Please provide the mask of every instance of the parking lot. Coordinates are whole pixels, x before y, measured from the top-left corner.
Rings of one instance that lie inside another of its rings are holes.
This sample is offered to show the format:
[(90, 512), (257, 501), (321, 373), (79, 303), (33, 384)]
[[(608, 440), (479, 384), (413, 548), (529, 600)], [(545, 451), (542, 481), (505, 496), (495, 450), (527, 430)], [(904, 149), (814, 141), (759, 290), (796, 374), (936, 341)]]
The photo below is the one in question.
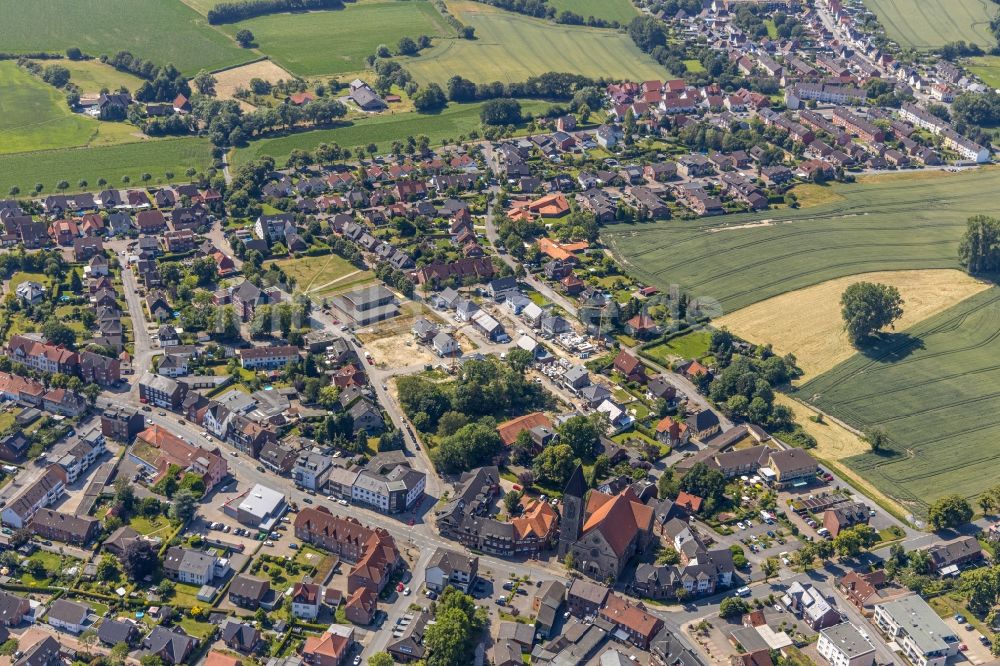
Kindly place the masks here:
[[(773, 557), (781, 557), (781, 553), (789, 554), (795, 551), (799, 545), (798, 539), (790, 534), (789, 529), (776, 521), (772, 525), (759, 520), (748, 520), (737, 523), (733, 528), (735, 532), (734, 537), (743, 544), (746, 550), (762, 559)], [(740, 524), (744, 526), (740, 530)]]

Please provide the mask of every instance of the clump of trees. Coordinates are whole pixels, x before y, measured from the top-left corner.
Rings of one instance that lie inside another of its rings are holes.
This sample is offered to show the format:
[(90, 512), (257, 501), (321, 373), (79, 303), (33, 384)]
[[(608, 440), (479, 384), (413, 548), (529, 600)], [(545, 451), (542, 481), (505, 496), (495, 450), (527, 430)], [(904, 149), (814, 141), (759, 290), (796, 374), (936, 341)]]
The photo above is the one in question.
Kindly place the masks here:
[(972, 275), (1000, 271), (1000, 219), (995, 218), (984, 215), (977, 215), (968, 219), (967, 226), (959, 245), (959, 260), (967, 272)]
[(343, 7), (343, 0), (243, 0), (236, 2), (225, 2), (215, 5), (207, 14), (207, 18), (210, 24), (214, 25), (226, 23), (232, 23), (263, 15), (282, 12), (327, 9), (338, 9)]
[(882, 329), (889, 327), (903, 315), (903, 301), (897, 288), (889, 285), (862, 281), (851, 285), (841, 295), (841, 310), (845, 325), (845, 329), (852, 344), (856, 346), (863, 344)]
[(424, 635), (424, 644), (429, 654), (426, 660), (427, 666), (459, 666), (467, 664), (479, 637), (488, 624), (487, 609), (476, 605), (473, 598), (452, 587), (448, 587), (436, 602), (432, 602), (431, 607), (435, 622), (429, 625)]
[(959, 527), (969, 522), (973, 516), (973, 510), (966, 499), (959, 495), (954, 494), (941, 497), (928, 508), (928, 521), (935, 530), (939, 530)]
[(480, 118), (483, 124), (496, 126), (505, 125), (514, 125), (519, 124), (522, 120), (522, 111), (520, 103), (516, 100), (510, 99), (493, 99), (488, 101), (481, 107), (480, 114)]

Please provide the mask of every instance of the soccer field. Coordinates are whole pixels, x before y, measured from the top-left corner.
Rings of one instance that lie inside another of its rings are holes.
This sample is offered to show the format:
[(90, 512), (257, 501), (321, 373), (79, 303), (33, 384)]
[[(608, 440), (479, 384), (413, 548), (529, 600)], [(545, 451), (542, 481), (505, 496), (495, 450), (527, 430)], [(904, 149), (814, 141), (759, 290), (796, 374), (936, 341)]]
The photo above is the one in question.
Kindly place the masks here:
[(269, 15), (219, 27), (233, 36), (240, 29), (251, 29), (259, 46), (257, 50), (268, 55), (277, 63), (299, 76), (318, 76), (360, 71), (365, 68), (365, 57), (374, 54), (380, 44), (385, 44), (394, 52), (400, 38), (407, 36), (415, 39), (423, 34), (433, 37), (451, 35), (452, 31), (438, 11), (426, 0), (363, 0), (355, 3), (348, 3), (344, 9), (303, 13)]
[(989, 168), (954, 174), (927, 175), (916, 174), (882, 178), (877, 181), (835, 187), (843, 198), (810, 208), (779, 210), (687, 221), (679, 220), (627, 225), (611, 225), (602, 229), (602, 238), (632, 275), (645, 282), (665, 289), (676, 283), (692, 297), (715, 299), (724, 315), (770, 297), (840, 277), (873, 271), (924, 268), (958, 268), (957, 247), (968, 218), (974, 214), (1000, 215), (1000, 170)]
[(939, 496), (956, 492), (970, 499), (995, 484), (1000, 462), (1000, 288), (995, 287), (971, 297), (908, 330), (887, 336), (886, 341), (852, 358), (800, 387), (794, 396), (860, 429), (875, 426), (884, 428), (892, 441), (889, 451), (854, 456), (841, 460), (861, 475), (920, 514)]
[(63, 53), (68, 47), (78, 47), (90, 56), (113, 55), (122, 49), (160, 65), (171, 63), (186, 73), (193, 75), (200, 69), (212, 70), (245, 62), (258, 57), (254, 52), (242, 49), (229, 37), (209, 26), (205, 18), (179, 0), (0, 0), (0, 50), (13, 53), (45, 51)]
[(996, 11), (996, 5), (990, 0), (864, 0), (866, 4), (876, 15), (886, 30), (886, 35), (904, 47), (920, 49), (935, 49), (949, 42), (962, 41), (976, 43), (987, 51), (996, 41), (991, 33), (989, 24)]
[(453, 39), (443, 40), (414, 58), (401, 61), (419, 82), (434, 82), (443, 83), (456, 74), (477, 82), (513, 82), (551, 71), (576, 73), (596, 78), (643, 80), (664, 78), (666, 71), (635, 46), (627, 35), (614, 30), (562, 25), (502, 10), (483, 4), (460, 0), (448, 3), (449, 9), (464, 23), (475, 28), (476, 40)]

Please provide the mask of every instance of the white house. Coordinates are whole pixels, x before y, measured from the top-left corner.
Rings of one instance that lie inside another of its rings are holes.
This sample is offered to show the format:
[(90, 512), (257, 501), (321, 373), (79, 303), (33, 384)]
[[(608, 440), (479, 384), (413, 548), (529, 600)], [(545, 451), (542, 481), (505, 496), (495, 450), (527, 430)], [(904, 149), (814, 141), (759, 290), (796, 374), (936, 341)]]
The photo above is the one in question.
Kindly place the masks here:
[(855, 625), (849, 622), (845, 622), (821, 630), (817, 646), (818, 653), (823, 657), (833, 666), (868, 666), (873, 663), (875, 655), (875, 648), (867, 637), (861, 633)]
[(451, 357), (461, 353), (461, 349), (457, 341), (450, 335), (441, 331), (433, 338), (432, 345), (436, 353), (441, 357)]

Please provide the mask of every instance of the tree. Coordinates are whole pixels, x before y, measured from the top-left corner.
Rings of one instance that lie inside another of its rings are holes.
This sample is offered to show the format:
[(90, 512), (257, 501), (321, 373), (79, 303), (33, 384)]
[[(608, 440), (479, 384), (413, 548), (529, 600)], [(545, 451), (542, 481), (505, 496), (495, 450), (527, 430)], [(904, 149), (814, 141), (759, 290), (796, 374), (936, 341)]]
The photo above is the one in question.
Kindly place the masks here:
[(42, 75), (42, 79), (47, 83), (57, 88), (61, 88), (67, 85), (70, 80), (70, 71), (65, 67), (61, 65), (51, 65), (44, 68)]
[(235, 38), (242, 48), (249, 48), (254, 45), (255, 38), (252, 32), (246, 29), (241, 29), (235, 33)]
[(843, 557), (855, 557), (878, 541), (878, 534), (873, 528), (865, 524), (860, 524), (841, 530), (833, 540), (833, 545), (836, 552)]
[(928, 512), (928, 520), (935, 530), (958, 527), (967, 523), (972, 519), (973, 511), (967, 500), (955, 493), (941, 498), (931, 505)]
[(77, 47), (70, 47), (66, 49), (66, 55), (69, 60), (73, 60), (75, 61), (84, 59), (83, 58), (82, 50)]
[(603, 430), (602, 414), (596, 412), (588, 416), (578, 415), (567, 419), (559, 429), (560, 442), (569, 446), (576, 457), (589, 460), (595, 456), (600, 442), (600, 436)]
[(769, 557), (761, 563), (761, 570), (766, 583), (779, 569), (779, 563), (777, 559), (773, 557)]
[(865, 431), (863, 437), (864, 441), (868, 443), (872, 451), (877, 453), (887, 448), (889, 443), (889, 437), (885, 430), (876, 426)]
[(500, 98), (489, 100), (482, 105), (480, 113), (480, 117), (483, 124), (495, 126), (504, 125), (512, 125), (519, 124), (522, 119), (520, 103), (517, 100)]
[(403, 36), (397, 44), (397, 54), (400, 55), (409, 56), (416, 55), (419, 49), (416, 43), (412, 38)]
[(151, 543), (147, 541), (136, 539), (127, 543), (122, 556), (122, 565), (127, 576), (134, 581), (142, 580), (146, 576), (154, 572), (158, 564), (157, 555)]
[(569, 445), (563, 444), (556, 444), (545, 449), (534, 459), (533, 468), (538, 476), (556, 486), (561, 487), (566, 483), (576, 466), (576, 462), (573, 451)]
[(523, 493), (519, 491), (512, 490), (504, 495), (503, 502), (508, 515), (513, 516), (519, 512), (520, 503)]
[(966, 229), (960, 242), (959, 251), (960, 264), (971, 274), (995, 272), (1000, 270), (1000, 219), (993, 218), (985, 215), (976, 215), (968, 219)]
[(368, 666), (394, 666), (394, 659), (385, 651), (373, 654), (368, 660)]
[(859, 282), (851, 285), (844, 291), (841, 297), (842, 315), (848, 336), (856, 347), (885, 327), (890, 326), (903, 315), (903, 301), (897, 288), (889, 285), (867, 282)]
[(749, 607), (745, 601), (738, 597), (727, 597), (720, 602), (719, 611), (719, 618), (728, 619), (740, 617), (749, 611)]
[(97, 571), (97, 575), (100, 580), (107, 581), (113, 581), (118, 579), (120, 573), (117, 559), (109, 554), (105, 554), (101, 559), (98, 565)]
[(703, 463), (699, 462), (695, 464), (681, 480), (680, 488), (689, 493), (701, 497), (707, 501), (717, 502), (722, 499), (725, 488), (725, 478), (719, 471), (711, 469)]
[(185, 524), (193, 517), (196, 511), (198, 501), (195, 493), (188, 489), (181, 489), (176, 492), (171, 499), (170, 514), (171, 518)]
[(487, 463), (503, 448), (492, 419), (484, 420), (464, 426), (453, 435), (442, 439), (432, 452), (431, 457), (438, 470), (444, 473), (453, 473), (469, 470)]
[(193, 81), (198, 92), (204, 95), (215, 95), (216, 78), (204, 70), (202, 70), (194, 77)]
[(417, 91), (412, 97), (414, 107), (418, 112), (426, 113), (439, 110), (443, 108), (447, 105), (447, 99), (444, 92), (440, 86), (434, 82)]
[(42, 333), (48, 341), (54, 344), (74, 348), (76, 341), (76, 334), (73, 329), (58, 319), (51, 317), (42, 325)]

